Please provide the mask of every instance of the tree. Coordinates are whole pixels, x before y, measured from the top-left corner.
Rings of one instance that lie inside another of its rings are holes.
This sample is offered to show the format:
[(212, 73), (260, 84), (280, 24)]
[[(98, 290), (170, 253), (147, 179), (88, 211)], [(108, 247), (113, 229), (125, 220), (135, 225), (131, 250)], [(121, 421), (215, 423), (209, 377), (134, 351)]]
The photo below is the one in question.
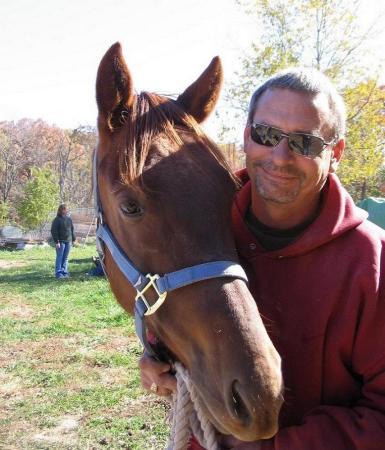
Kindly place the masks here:
[(96, 144), (96, 132), (93, 127), (81, 126), (75, 129), (64, 130), (56, 126), (50, 125), (41, 120), (22, 119), (16, 122), (10, 121), (0, 122), (0, 201), (7, 201), (9, 208), (9, 218), (17, 221), (17, 212), (15, 206), (23, 195), (25, 185), (32, 177), (32, 168), (37, 167), (50, 169), (60, 189), (60, 197), (62, 203), (68, 201), (79, 206), (89, 206), (91, 194), (91, 159), (92, 151)]
[(47, 219), (49, 212), (56, 209), (59, 197), (58, 193), (59, 189), (57, 184), (52, 175), (51, 171), (47, 169), (32, 168), (32, 178), (26, 184), (24, 190), (24, 196), (19, 205), (18, 210), (19, 215), (22, 225), (28, 229), (34, 229), (43, 225)]
[(12, 139), (12, 135), (9, 129), (1, 127), (0, 130), (0, 191), (1, 199), (4, 203), (8, 200), (12, 189), (24, 164), (24, 159), (22, 156), (22, 149), (19, 144)]
[(85, 203), (90, 199), (90, 195), (91, 157), (92, 151), (96, 144), (96, 133), (94, 128), (85, 126), (81, 126), (73, 130), (62, 130), (60, 142), (56, 149), (56, 157), (53, 166), (59, 178), (60, 202), (70, 201), (79, 204)]
[(346, 140), (347, 144), (344, 156), (340, 166), (339, 175), (345, 186), (349, 186), (350, 192), (355, 200), (361, 200), (370, 195), (379, 195), (378, 187), (383, 178), (383, 171), (385, 140), (384, 134), (385, 126), (385, 89), (377, 87), (376, 80), (370, 80), (345, 89), (344, 95), (348, 111), (352, 111), (347, 117), (347, 131)]
[[(225, 100), (234, 114), (234, 118), (226, 118), (226, 123), (244, 122), (250, 96), (256, 87), (278, 70), (298, 65), (318, 68), (332, 79), (343, 94), (349, 107), (348, 133), (347, 137), (348, 147), (342, 166), (354, 165), (354, 170), (345, 169), (344, 178), (352, 193), (356, 195), (358, 187), (365, 180), (374, 180), (374, 175), (382, 166), (383, 138), (383, 109), (379, 108), (381, 90), (375, 85), (376, 70), (379, 70), (380, 58), (369, 58), (372, 39), (378, 31), (373, 23), (364, 30), (359, 24), (358, 13), (361, 1), (357, 0), (239, 0), (238, 4), (245, 8), (249, 14), (255, 15), (257, 29), (263, 30), (258, 43), (253, 43), (249, 53), (243, 58), (241, 70), (237, 73), (237, 81), (230, 84), (225, 95)], [(226, 140), (233, 133), (233, 129), (223, 129), (222, 140)], [(367, 149), (365, 155), (359, 156), (363, 146)], [(376, 130), (369, 137), (368, 130)]]
[(256, 86), (279, 70), (292, 66), (300, 65), (308, 67), (314, 67), (324, 72), (342, 88), (350, 84), (351, 80), (363, 79), (379, 68), (379, 62), (374, 59), (367, 59), (368, 49), (378, 29), (372, 24), (365, 29), (360, 26), (357, 14), (361, 1), (357, 0), (240, 0), (236, 2), (244, 7), (247, 13), (255, 16), (257, 26), (263, 31), (258, 43), (252, 43), (250, 51), (242, 60), (242, 70), (236, 74), (239, 81), (232, 83), (228, 90), (227, 100), (242, 111), (247, 110), (247, 103)]
[(9, 208), (7, 203), (0, 200), (0, 227), (4, 226), (7, 223), (8, 219)]
[(0, 193), (3, 201), (17, 198), (20, 194), (25, 183), (29, 179), (31, 175), (30, 171), (31, 167), (45, 167), (53, 157), (54, 150), (57, 146), (59, 141), (59, 128), (50, 126), (41, 120), (22, 119), (16, 122), (4, 122), (0, 123)]

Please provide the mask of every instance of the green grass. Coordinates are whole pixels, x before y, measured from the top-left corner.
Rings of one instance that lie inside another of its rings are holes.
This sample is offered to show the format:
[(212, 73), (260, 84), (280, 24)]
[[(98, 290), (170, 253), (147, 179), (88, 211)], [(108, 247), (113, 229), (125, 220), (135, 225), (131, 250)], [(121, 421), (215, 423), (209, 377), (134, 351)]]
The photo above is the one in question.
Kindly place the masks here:
[(0, 405), (0, 449), (71, 449), (75, 450), (94, 449), (124, 449), (139, 450), (164, 449), (169, 431), (164, 419), (169, 405), (141, 390), (137, 365), (142, 350), (135, 336), (133, 320), (122, 310), (113, 297), (106, 279), (86, 275), (92, 267), (91, 255), (95, 254), (94, 246), (75, 247), (71, 252), (69, 264), (71, 275), (70, 280), (56, 280), (53, 275), (54, 249), (49, 247), (18, 251), (0, 251)]

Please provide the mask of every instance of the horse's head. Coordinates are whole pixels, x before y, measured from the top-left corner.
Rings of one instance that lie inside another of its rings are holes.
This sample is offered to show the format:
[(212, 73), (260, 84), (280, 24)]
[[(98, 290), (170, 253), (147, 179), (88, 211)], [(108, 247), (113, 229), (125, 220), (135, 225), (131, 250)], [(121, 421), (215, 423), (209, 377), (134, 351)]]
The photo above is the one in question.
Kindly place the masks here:
[[(136, 94), (118, 42), (110, 48), (100, 63), (97, 79), (97, 90), (99, 142), (97, 152), (97, 168), (99, 196), (105, 222), (122, 250), (142, 273), (163, 274), (199, 264), (221, 260), (238, 261), (231, 229), (230, 210), (236, 184), (219, 150), (201, 131), (198, 123), (204, 120), (214, 107), (220, 90), (222, 75), (220, 60), (216, 57), (200, 78), (175, 100), (148, 93)], [(218, 277), (184, 286), (169, 292), (163, 305), (153, 314), (146, 317), (147, 326), (161, 341), (169, 356), (178, 360), (187, 368), (199, 394), (202, 405), (215, 427), (221, 432), (234, 435), (243, 440), (252, 440), (269, 437), (276, 432), (278, 414), (281, 404), (281, 388), (280, 359), (265, 330), (255, 303), (244, 281), (236, 278)], [(110, 251), (105, 249), (105, 266), (112, 289), (120, 304), (129, 312), (133, 313), (136, 292), (119, 269)], [(145, 295), (151, 304), (158, 299), (151, 287)]]

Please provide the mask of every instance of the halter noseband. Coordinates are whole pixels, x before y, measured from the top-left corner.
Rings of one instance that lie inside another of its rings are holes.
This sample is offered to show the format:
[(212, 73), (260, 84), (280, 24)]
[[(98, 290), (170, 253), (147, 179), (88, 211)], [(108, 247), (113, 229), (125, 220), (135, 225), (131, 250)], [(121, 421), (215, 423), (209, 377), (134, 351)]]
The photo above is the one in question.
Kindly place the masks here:
[[(247, 282), (247, 277), (242, 267), (237, 263), (230, 261), (219, 261), (203, 263), (165, 274), (163, 276), (156, 274), (145, 274), (138, 270), (131, 260), (126, 255), (114, 237), (108, 225), (104, 223), (99, 193), (97, 175), (97, 151), (95, 148), (93, 162), (93, 192), (97, 219), (96, 244), (102, 266), (105, 270), (104, 261), (105, 254), (103, 244), (107, 247), (114, 261), (123, 275), (136, 290), (135, 304), (134, 311), (136, 332), (144, 347), (151, 356), (158, 357), (147, 339), (145, 317), (155, 313), (164, 302), (169, 292), (196, 282), (219, 277), (226, 277), (237, 278)], [(159, 298), (151, 305), (147, 300), (145, 294), (150, 288), (154, 289)]]

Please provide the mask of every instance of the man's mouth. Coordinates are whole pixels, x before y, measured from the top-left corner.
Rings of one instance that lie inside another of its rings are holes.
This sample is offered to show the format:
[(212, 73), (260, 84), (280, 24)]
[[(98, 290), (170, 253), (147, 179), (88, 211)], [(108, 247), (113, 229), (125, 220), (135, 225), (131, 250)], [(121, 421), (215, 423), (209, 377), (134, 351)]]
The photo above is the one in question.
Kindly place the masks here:
[(277, 182), (284, 183), (290, 183), (297, 180), (299, 176), (295, 176), (290, 174), (284, 173), (274, 170), (270, 170), (266, 168), (262, 167), (261, 167), (263, 174), (272, 180)]

